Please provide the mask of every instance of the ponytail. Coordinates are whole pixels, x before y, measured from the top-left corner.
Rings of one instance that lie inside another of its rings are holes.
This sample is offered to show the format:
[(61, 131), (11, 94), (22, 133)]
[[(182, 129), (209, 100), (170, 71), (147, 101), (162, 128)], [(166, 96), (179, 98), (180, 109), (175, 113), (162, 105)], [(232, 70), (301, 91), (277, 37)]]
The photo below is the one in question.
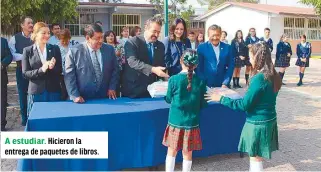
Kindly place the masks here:
[(192, 83), (191, 85), (192, 81), (193, 75), (193, 66), (189, 66), (188, 69), (188, 74), (187, 75), (188, 79), (188, 83), (187, 90), (190, 91), (191, 91), (192, 87)]

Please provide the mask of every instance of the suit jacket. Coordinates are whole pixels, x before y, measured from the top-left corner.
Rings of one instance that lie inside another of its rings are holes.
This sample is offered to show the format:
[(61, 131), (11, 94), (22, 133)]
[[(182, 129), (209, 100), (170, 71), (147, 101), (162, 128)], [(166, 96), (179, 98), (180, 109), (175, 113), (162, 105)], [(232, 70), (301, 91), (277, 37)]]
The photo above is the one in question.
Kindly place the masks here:
[(1, 37), (1, 81), (2, 85), (4, 84), (8, 84), (7, 67), (12, 61), (13, 57), (8, 45), (8, 43), (6, 39)]
[(95, 73), (90, 54), (89, 49), (86, 42), (72, 47), (66, 56), (65, 67), (65, 72), (64, 77), (67, 90), (69, 95), (72, 100), (77, 97), (81, 96), (85, 99), (106, 98), (108, 90), (115, 90), (119, 80), (119, 69), (114, 49), (112, 46), (103, 43), (100, 49), (102, 58), (102, 68), (103, 66), (102, 75), (102, 81), (97, 92), (96, 88)]
[(165, 47), (165, 64), (168, 70), (170, 76), (175, 75), (181, 72), (182, 68), (180, 63), (180, 59), (183, 53), (187, 48), (191, 48), (191, 43), (189, 39), (188, 38), (183, 42), (176, 43), (176, 41), (172, 41), (169, 37), (166, 37), (163, 42), (163, 43)]
[(62, 66), (61, 55), (59, 47), (56, 45), (46, 44), (47, 54), (47, 61), (48, 61), (55, 57), (56, 63), (53, 69), (48, 69), (45, 73), (41, 69), (43, 65), (39, 54), (35, 44), (27, 47), (23, 50), (22, 68), (22, 72), (24, 77), (29, 80), (29, 84), (28, 91), (29, 94), (39, 94), (46, 90), (46, 91), (51, 92), (61, 92), (60, 82), (60, 78), (62, 71)]
[(197, 68), (196, 69), (196, 73), (200, 78), (206, 82), (207, 86), (212, 87), (221, 87), (223, 83), (223, 85), (229, 86), (231, 78), (233, 74), (234, 68), (234, 61), (235, 53), (233, 49), (230, 45), (220, 42), (220, 53), (219, 60), (218, 62), (211, 42), (209, 42), (209, 41), (202, 44), (200, 44), (197, 50), (199, 58), (199, 64)]
[(127, 97), (133, 98), (146, 97), (150, 97), (146, 87), (159, 79), (156, 75), (151, 72), (152, 66), (161, 66), (165, 67), (164, 57), (165, 53), (165, 48), (163, 43), (157, 40), (154, 44), (154, 51), (153, 62), (152, 64), (148, 56), (148, 50), (146, 42), (144, 36), (136, 36), (131, 38), (126, 42), (125, 47), (125, 52), (126, 62), (124, 66), (123, 72), (122, 83), (122, 94)]

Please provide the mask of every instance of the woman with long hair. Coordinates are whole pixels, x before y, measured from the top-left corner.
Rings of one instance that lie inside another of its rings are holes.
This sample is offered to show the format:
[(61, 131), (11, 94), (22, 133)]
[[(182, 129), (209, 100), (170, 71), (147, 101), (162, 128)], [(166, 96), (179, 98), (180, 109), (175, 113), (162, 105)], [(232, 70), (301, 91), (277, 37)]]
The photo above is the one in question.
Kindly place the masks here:
[(303, 81), (304, 74), (306, 67), (309, 67), (309, 58), (310, 60), (312, 50), (311, 43), (307, 42), (306, 39), (306, 35), (301, 35), (301, 43), (298, 44), (297, 47), (296, 51), (298, 59), (297, 58), (296, 64), (299, 68), (299, 75), (300, 79), (297, 85), (298, 86), (304, 85), (302, 79)]
[(239, 83), (240, 75), (241, 68), (243, 67), (245, 62), (244, 61), (248, 56), (248, 49), (243, 39), (243, 34), (241, 30), (238, 30), (235, 35), (234, 40), (233, 38), (231, 45), (233, 49), (234, 47), (234, 52), (236, 52), (235, 61), (234, 71), (233, 76), (233, 88), (242, 88)]
[(177, 74), (182, 70), (180, 63), (180, 58), (185, 50), (189, 48), (191, 48), (191, 43), (189, 39), (187, 37), (187, 28), (184, 19), (180, 18), (176, 18), (173, 22), (170, 28), (170, 32), (173, 33), (172, 38), (170, 37), (166, 37), (163, 42), (165, 46), (165, 64), (170, 76)]
[[(259, 38), (256, 35), (256, 30), (255, 28), (251, 28), (250, 27), (249, 32), (246, 38), (245, 42), (248, 48), (249, 48), (254, 44), (258, 42), (259, 42)], [(245, 75), (246, 84), (248, 87), (249, 81), (248, 83), (249, 79), (249, 76), (251, 69), (252, 66), (250, 62), (249, 58), (246, 58), (245, 63), (246, 68)]]
[(205, 35), (201, 32), (199, 32), (196, 38), (196, 44), (195, 49), (197, 49), (197, 47), (201, 44), (205, 42)]
[[(286, 34), (282, 34), (280, 41), (277, 45), (276, 53), (275, 66), (280, 68), (279, 73), (281, 77), (281, 80), (283, 80), (285, 74), (286, 68), (290, 66), (290, 60), (292, 55), (292, 51), (290, 43), (288, 43), (288, 37)], [(281, 83), (284, 85), (287, 85), (283, 83)]]
[(128, 40), (130, 35), (128, 34), (130, 34), (129, 31), (129, 27), (123, 27), (122, 30), (120, 38), (118, 42), (122, 44), (124, 47), (125, 44)]
[(223, 105), (235, 110), (246, 111), (246, 121), (241, 134), (238, 149), (239, 151), (248, 153), (250, 160), (250, 171), (263, 171), (263, 158), (270, 159), (272, 152), (279, 149), (276, 104), (277, 96), (282, 84), (281, 79), (279, 75), (274, 68), (271, 57), (271, 53), (268, 46), (265, 42), (261, 42), (254, 44), (250, 47), (249, 52), (250, 59), (252, 66), (252, 75), (249, 86), (247, 91), (242, 99), (233, 99), (214, 93), (210, 94), (206, 99), (210, 101), (218, 101)]

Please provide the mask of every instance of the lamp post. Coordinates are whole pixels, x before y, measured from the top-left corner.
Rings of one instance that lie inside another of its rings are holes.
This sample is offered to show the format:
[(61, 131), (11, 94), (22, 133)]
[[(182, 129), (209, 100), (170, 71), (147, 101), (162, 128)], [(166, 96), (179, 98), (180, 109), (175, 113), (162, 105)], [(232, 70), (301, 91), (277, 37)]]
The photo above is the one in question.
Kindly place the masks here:
[(165, 23), (165, 37), (169, 36), (168, 35), (168, 0), (164, 0), (164, 9)]

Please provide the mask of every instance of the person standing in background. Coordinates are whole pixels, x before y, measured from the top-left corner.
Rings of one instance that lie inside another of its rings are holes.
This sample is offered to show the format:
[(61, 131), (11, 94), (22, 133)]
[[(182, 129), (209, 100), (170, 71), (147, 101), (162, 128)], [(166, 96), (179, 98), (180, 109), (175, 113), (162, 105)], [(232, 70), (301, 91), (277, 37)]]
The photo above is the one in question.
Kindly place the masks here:
[(27, 97), (28, 85), (29, 81), (23, 77), (22, 72), (22, 68), (21, 61), (23, 57), (22, 53), (24, 48), (29, 46), (33, 44), (32, 40), (30, 38), (31, 34), (33, 31), (33, 21), (31, 17), (27, 16), (26, 16), (22, 18), (21, 23), (22, 32), (20, 32), (16, 34), (10, 39), (9, 44), (10, 49), (13, 56), (13, 61), (16, 61), (17, 66), (16, 69), (16, 79), (19, 97), (20, 110), (21, 118), (21, 125), (25, 127), (27, 120)]
[(129, 28), (127, 27), (123, 27), (122, 30), (120, 38), (118, 42), (122, 44), (124, 46), (127, 41), (128, 41), (129, 37)]
[(60, 42), (59, 37), (60, 29), (60, 25), (57, 23), (53, 23), (51, 26), (51, 31), (53, 35), (51, 36), (48, 42), (49, 44), (56, 45)]
[(66, 100), (68, 98), (68, 94), (66, 88), (66, 86), (64, 80), (65, 66), (65, 62), (67, 54), (70, 49), (70, 48), (74, 46), (71, 42), (70, 40), (71, 38), (71, 34), (69, 30), (70, 29), (64, 28), (66, 29), (61, 30), (59, 34), (59, 38), (60, 42), (57, 44), (59, 48), (61, 53), (62, 65), (61, 85), (61, 94), (62, 100)]
[(297, 58), (296, 64), (299, 68), (299, 75), (300, 79), (297, 85), (298, 86), (304, 85), (302, 79), (303, 81), (304, 74), (306, 67), (309, 67), (309, 58), (310, 60), (312, 50), (311, 43), (307, 42), (306, 39), (306, 35), (301, 35), (301, 43), (298, 44), (297, 47), (296, 51), (298, 59)]
[(240, 75), (241, 68), (244, 66), (244, 61), (248, 55), (248, 48), (245, 43), (243, 39), (243, 34), (241, 30), (238, 30), (235, 35), (235, 37), (232, 41), (231, 46), (234, 50), (236, 52), (235, 55), (235, 67), (233, 75), (233, 88), (242, 88), (239, 83)]
[(265, 28), (264, 31), (265, 36), (260, 39), (260, 41), (265, 41), (269, 47), (269, 49), (272, 53), (273, 49), (273, 42), (271, 38), (270, 37), (270, 29), (269, 28)]
[(199, 32), (196, 38), (196, 42), (195, 49), (197, 49), (199, 45), (205, 42), (205, 37), (203, 33), (201, 32)]
[[(275, 60), (275, 67), (279, 67), (280, 68), (279, 73), (283, 82), (284, 75), (285, 75), (286, 68), (290, 66), (290, 60), (292, 55), (292, 49), (290, 43), (288, 43), (288, 38), (287, 35), (283, 34), (280, 39), (280, 42), (277, 44), (277, 49), (276, 49), (276, 59)], [(287, 85), (285, 83), (282, 82), (282, 85)]]
[(137, 36), (141, 34), (141, 28), (139, 26), (135, 26), (135, 27), (131, 29), (130, 36), (132, 37)]
[[(120, 80), (121, 82), (122, 76), (123, 68), (126, 62), (125, 55), (125, 53), (123, 45), (117, 42), (116, 35), (113, 31), (109, 30), (111, 31), (106, 31), (104, 34), (104, 42), (114, 47), (116, 58), (117, 56), (118, 67), (119, 65), (119, 72)], [(117, 97), (121, 97), (121, 86), (120, 82), (119, 82), (118, 82), (116, 91)]]
[(9, 47), (8, 44), (7, 40), (5, 38), (1, 37), (1, 129), (0, 131), (6, 131), (6, 129), (5, 127), (7, 123), (6, 117), (7, 109), (7, 89), (8, 79), (7, 68), (12, 61), (13, 57)]
[[(251, 28), (250, 27), (249, 32), (246, 38), (245, 43), (248, 48), (249, 48), (254, 44), (258, 42), (259, 42), (259, 38), (256, 35), (256, 30), (255, 28)], [(250, 85), (249, 84), (249, 75), (251, 71), (252, 65), (251, 65), (249, 57), (248, 56), (245, 60), (245, 64), (246, 68), (245, 74), (246, 86)]]
[(191, 48), (195, 50), (196, 48), (196, 40), (195, 33), (193, 32), (189, 32), (189, 33), (188, 37), (191, 43)]
[(226, 31), (222, 31), (221, 40), (221, 42), (223, 42), (227, 44), (228, 44), (228, 40), (226, 39), (227, 35), (227, 32)]

